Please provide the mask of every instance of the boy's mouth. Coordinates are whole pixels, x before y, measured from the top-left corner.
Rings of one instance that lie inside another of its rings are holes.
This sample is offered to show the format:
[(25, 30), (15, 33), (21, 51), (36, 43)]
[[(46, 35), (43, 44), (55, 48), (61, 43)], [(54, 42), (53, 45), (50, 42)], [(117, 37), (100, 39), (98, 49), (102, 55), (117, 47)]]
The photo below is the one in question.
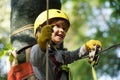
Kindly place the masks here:
[(55, 35), (63, 39), (64, 37), (64, 35), (60, 34)]

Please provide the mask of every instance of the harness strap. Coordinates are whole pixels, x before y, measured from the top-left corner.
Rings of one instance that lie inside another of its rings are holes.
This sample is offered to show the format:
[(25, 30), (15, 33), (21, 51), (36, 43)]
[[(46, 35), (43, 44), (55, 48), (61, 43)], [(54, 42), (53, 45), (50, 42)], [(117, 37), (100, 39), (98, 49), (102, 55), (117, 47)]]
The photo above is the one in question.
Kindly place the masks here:
[(57, 62), (55, 56), (54, 55), (50, 55), (50, 58), (56, 66), (57, 67), (61, 66), (62, 64), (63, 63), (59, 63), (58, 60)]
[(55, 70), (56, 76), (56, 80), (60, 80), (60, 78), (62, 74), (63, 70), (64, 72), (67, 76), (67, 80), (69, 80), (69, 75), (68, 77), (69, 73), (69, 70), (67, 66), (62, 64), (63, 63), (58, 62), (55, 57), (56, 56), (52, 55), (49, 56), (52, 61), (56, 66)]
[(62, 64), (63, 63), (58, 62), (55, 57), (54, 55), (50, 55), (50, 58), (52, 61), (56, 66), (55, 70), (56, 76), (56, 80), (60, 80), (60, 79), (62, 72), (61, 68), (60, 68)]

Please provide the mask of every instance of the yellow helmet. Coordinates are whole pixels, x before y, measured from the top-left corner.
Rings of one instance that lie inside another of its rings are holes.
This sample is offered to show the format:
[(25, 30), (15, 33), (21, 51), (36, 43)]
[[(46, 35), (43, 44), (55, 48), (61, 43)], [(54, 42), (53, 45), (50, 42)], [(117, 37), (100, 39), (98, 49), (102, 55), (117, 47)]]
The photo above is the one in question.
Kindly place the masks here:
[[(70, 24), (69, 19), (67, 15), (63, 12), (61, 10), (55, 9), (49, 9), (48, 14), (48, 19), (57, 18), (62, 18), (68, 21), (69, 26)], [(38, 16), (35, 21), (34, 26), (34, 36), (36, 33), (36, 29), (45, 22), (47, 21), (47, 11), (48, 10), (44, 11), (38, 15)]]

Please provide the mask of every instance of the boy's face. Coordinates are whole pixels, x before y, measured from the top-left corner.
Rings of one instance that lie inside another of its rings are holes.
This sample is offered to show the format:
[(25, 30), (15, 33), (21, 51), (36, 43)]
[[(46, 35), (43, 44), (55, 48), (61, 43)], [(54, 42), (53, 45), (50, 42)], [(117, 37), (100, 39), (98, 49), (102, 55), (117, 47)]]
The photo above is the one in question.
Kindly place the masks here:
[(53, 31), (52, 36), (51, 38), (54, 43), (56, 44), (60, 44), (62, 42), (66, 35), (67, 30), (68, 32), (69, 27), (66, 21), (64, 20), (59, 20), (59, 21), (52, 23), (56, 25), (53, 27)]

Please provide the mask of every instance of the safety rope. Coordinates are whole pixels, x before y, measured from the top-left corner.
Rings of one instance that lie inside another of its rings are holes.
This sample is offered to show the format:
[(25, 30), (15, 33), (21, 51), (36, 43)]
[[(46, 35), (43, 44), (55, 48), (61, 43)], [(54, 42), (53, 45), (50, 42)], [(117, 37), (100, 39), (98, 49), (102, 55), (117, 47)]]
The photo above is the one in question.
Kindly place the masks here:
[[(48, 46), (49, 42), (47, 42), (46, 47), (46, 80), (48, 80), (49, 75), (48, 74)], [(46, 4), (47, 16), (47, 21), (46, 23), (48, 26), (49, 22), (48, 24), (49, 13), (49, 9), (48, 11), (49, 7), (49, 0), (46, 0)]]
[(115, 47), (116, 47), (120, 46), (120, 43), (116, 43), (118, 44), (115, 44), (107, 48), (106, 48), (103, 50), (99, 52), (98, 52), (97, 56), (98, 55), (101, 53), (102, 53), (106, 51)]
[(13, 32), (12, 32), (10, 36), (12, 36), (16, 35), (16, 34), (26, 30), (33, 29), (33, 24), (30, 24), (26, 25), (18, 29)]

